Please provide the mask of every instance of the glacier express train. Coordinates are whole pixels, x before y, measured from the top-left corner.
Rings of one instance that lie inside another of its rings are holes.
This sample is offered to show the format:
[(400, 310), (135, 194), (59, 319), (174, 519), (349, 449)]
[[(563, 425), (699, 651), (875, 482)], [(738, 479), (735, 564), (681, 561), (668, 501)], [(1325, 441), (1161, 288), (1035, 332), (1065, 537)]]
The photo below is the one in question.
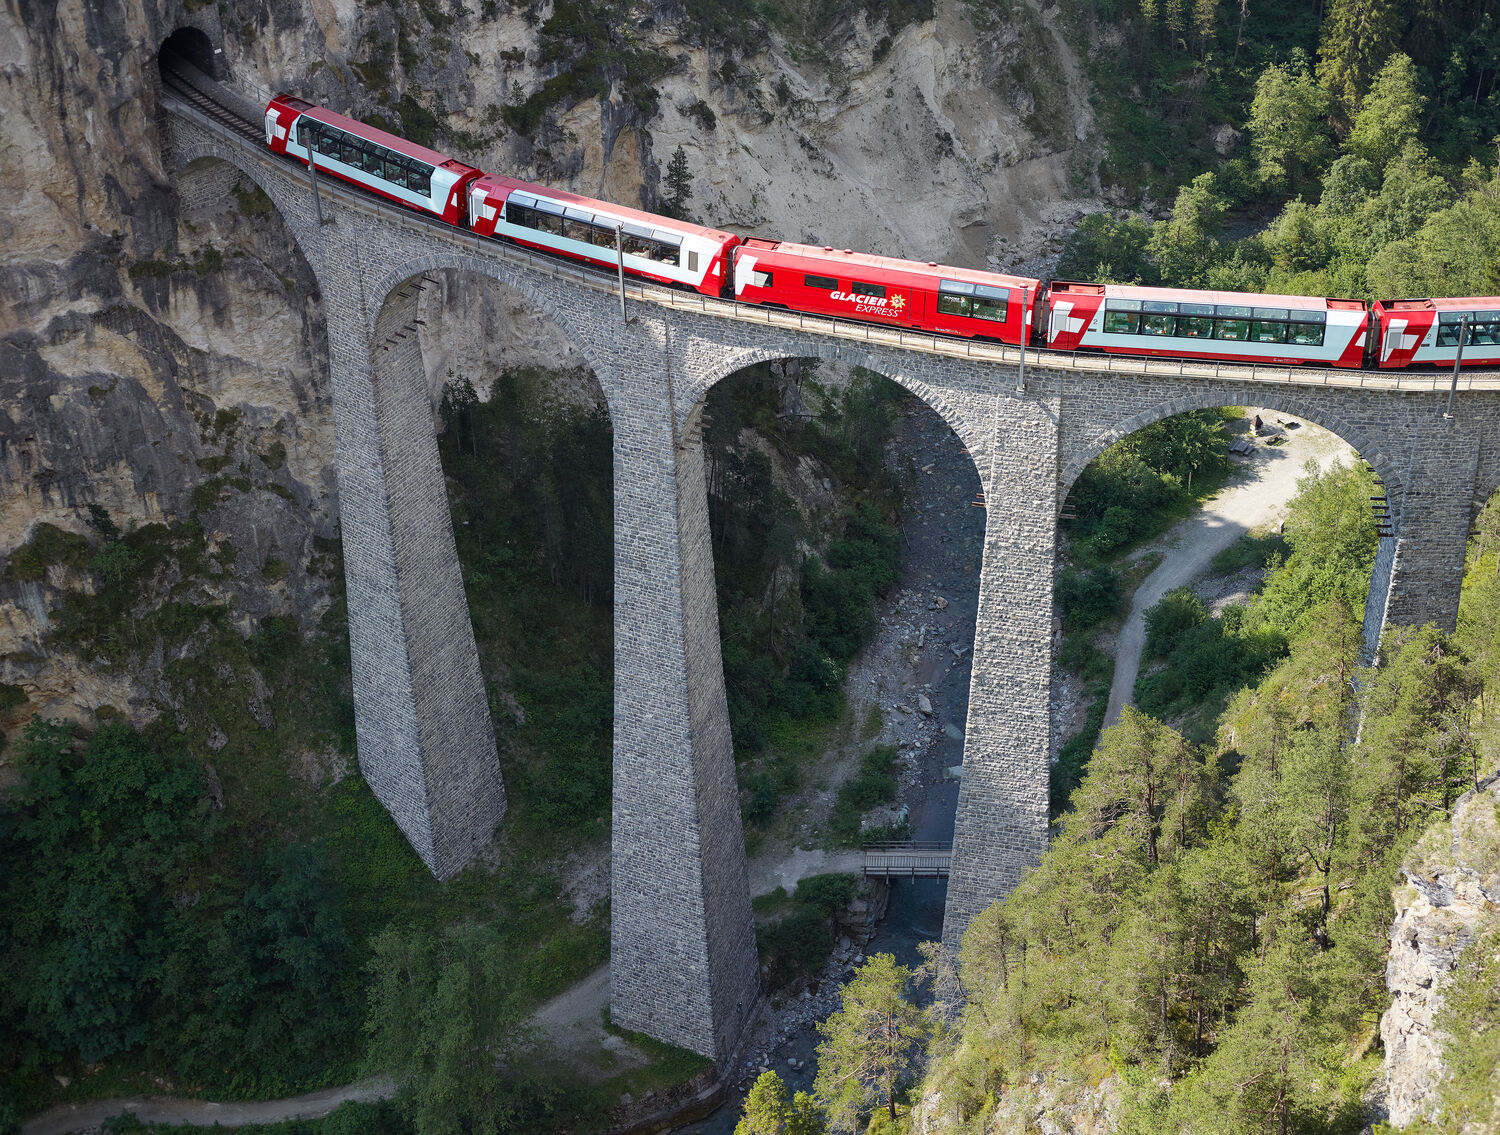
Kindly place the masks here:
[(265, 139), (270, 149), (448, 224), (610, 270), (620, 265), (633, 277), (746, 303), (945, 335), (1062, 350), (1282, 365), (1397, 368), (1453, 365), (1462, 343), (1463, 366), (1500, 366), (1500, 297), (1387, 300), (1368, 305), (1348, 299), (1222, 292), (1054, 281), (1048, 288), (1035, 279), (733, 234), (494, 174), (290, 95), (278, 95), (265, 108)]

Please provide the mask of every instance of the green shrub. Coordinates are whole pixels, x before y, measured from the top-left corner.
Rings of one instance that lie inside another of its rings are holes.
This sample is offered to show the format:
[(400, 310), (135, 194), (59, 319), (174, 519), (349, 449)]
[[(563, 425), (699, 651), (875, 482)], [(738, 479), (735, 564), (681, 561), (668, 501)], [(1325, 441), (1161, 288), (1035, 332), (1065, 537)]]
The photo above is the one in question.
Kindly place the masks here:
[(1085, 571), (1069, 567), (1058, 572), (1055, 584), (1055, 596), (1062, 613), (1065, 627), (1071, 632), (1093, 626), (1117, 612), (1120, 602), (1119, 576), (1109, 568), (1101, 566)]
[(839, 914), (847, 908), (859, 892), (860, 880), (856, 875), (826, 874), (805, 878), (800, 881), (794, 894), (788, 898), (781, 892), (781, 901), (758, 903), (762, 917), (757, 926), (756, 937), (762, 963), (766, 971), (768, 988), (776, 989), (820, 967), (833, 948)]
[(22, 580), (41, 580), (49, 566), (59, 565), (82, 570), (88, 565), (92, 551), (86, 539), (78, 534), (68, 532), (49, 523), (42, 522), (37, 524), (30, 539), (10, 555), (6, 571), (11, 578)]
[(895, 800), (897, 788), (895, 773), (898, 763), (896, 749), (890, 746), (877, 746), (862, 755), (858, 771), (839, 788), (829, 821), (829, 837), (834, 846), (855, 846), (861, 842), (860, 819), (865, 812)]
[(1145, 653), (1150, 657), (1163, 657), (1170, 653), (1185, 632), (1207, 621), (1208, 615), (1201, 599), (1190, 588), (1182, 587), (1167, 593), (1145, 615), (1146, 638)]

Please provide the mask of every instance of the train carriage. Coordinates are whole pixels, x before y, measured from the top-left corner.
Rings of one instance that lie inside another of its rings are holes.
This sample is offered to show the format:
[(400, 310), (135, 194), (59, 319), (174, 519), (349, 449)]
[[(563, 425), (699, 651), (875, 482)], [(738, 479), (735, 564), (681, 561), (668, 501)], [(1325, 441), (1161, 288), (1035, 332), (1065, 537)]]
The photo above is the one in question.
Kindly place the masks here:
[(521, 244), (613, 268), (621, 259), (627, 273), (659, 282), (686, 287), (715, 297), (723, 293), (730, 252), (740, 241), (732, 234), (488, 173), (471, 184), (468, 203), (470, 228), (479, 235), (507, 237)]
[(1092, 349), (1107, 352), (1284, 365), (1311, 363), (1356, 368), (1363, 364), (1368, 313), (1359, 301), (1310, 297), (1056, 282), (1050, 288), (1046, 335), (1047, 346), (1064, 350)]
[(734, 292), (737, 299), (829, 316), (883, 323), (897, 327), (1020, 344), (1031, 325), (1032, 308), (1039, 287), (1037, 280), (951, 267), (770, 240), (746, 239), (735, 256)]
[(268, 147), (275, 153), (289, 154), (306, 164), (315, 152), (317, 169), (364, 187), (388, 199), (438, 217), (450, 224), (460, 225), (465, 214), (466, 188), (482, 172), (457, 160), (361, 122), (327, 110), (291, 96), (281, 95), (271, 100), (265, 112), (265, 136)]
[(1463, 340), (1462, 366), (1493, 366), (1500, 362), (1500, 297), (1458, 298), (1383, 300), (1371, 305), (1377, 336), (1377, 364), (1382, 369), (1401, 368), (1416, 365), (1452, 365), (1458, 357), (1461, 335)]

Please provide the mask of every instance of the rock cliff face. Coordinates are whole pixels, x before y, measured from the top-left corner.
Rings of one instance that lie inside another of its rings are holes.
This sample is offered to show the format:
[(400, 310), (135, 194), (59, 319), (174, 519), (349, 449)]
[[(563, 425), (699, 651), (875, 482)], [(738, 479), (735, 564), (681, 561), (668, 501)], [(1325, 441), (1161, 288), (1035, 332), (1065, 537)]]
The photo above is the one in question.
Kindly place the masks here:
[[(285, 89), (416, 136), (426, 133), (478, 164), (595, 196), (653, 207), (658, 202), (660, 176), (676, 146), (682, 145), (696, 179), (690, 212), (707, 224), (917, 257), (1001, 267), (1023, 256), (1043, 230), (1076, 211), (1078, 147), (1093, 131), (1085, 78), (1059, 28), (1057, 5), (1013, 0), (984, 6), (941, 0), (929, 18), (894, 29), (852, 3), (846, 17), (793, 38), (712, 27), (691, 14), (702, 6), (656, 1), (603, 0), (586, 8), (565, 2), (360, 5), (314, 0), (305, 9), (277, 0), (260, 20), (220, 22), (234, 75), (269, 89)], [(592, 87), (602, 93), (578, 100), (556, 93)]]
[[(670, 2), (552, 2), (264, 0), (249, 5), (9, 0), (0, 50), (0, 191), (0, 516), (0, 556), (10, 556), (53, 526), (88, 543), (67, 562), (0, 576), (0, 680), (27, 695), (0, 724), (9, 730), (35, 712), (86, 719), (105, 704), (146, 722), (182, 700), (164, 676), (193, 640), (104, 661), (57, 625), (68, 599), (99, 590), (104, 534), (87, 520), (96, 505), (122, 530), (154, 524), (200, 536), (209, 568), (150, 579), (134, 600), (136, 616), (170, 602), (222, 606), (244, 634), (273, 614), (315, 626), (335, 583), (337, 504), (321, 307), (316, 282), (269, 203), (247, 184), (203, 208), (185, 208), (160, 168), (157, 51), (170, 35), (189, 26), (207, 34), (213, 66), (244, 84), (289, 90), (423, 138), (491, 167), (621, 201), (655, 204), (665, 160), (680, 143), (697, 178), (689, 210), (706, 223), (972, 264), (1009, 265), (1035, 244), (1035, 229), (1069, 210), (1069, 158), (1091, 126), (1084, 87), (1063, 88), (1072, 58), (1040, 8), (1015, 0), (1003, 19), (953, 1), (897, 29), (858, 6), (815, 35), (724, 34)], [(580, 361), (557, 330), (503, 290), (452, 277), (430, 301), (427, 368), (435, 399), (450, 371), (476, 379), (517, 362), (573, 369)], [(593, 397), (583, 377), (566, 397)]]
[(1414, 848), (1403, 868), (1407, 883), (1395, 893), (1398, 914), (1393, 925), (1386, 981), (1394, 1000), (1380, 1022), (1385, 1051), (1386, 1103), (1391, 1123), (1399, 1127), (1435, 1114), (1439, 1103), (1437, 1090), (1447, 1074), (1443, 1059), (1443, 1045), (1457, 1038), (1447, 1036), (1434, 1025), (1465, 946), (1500, 929), (1500, 777), (1493, 777), (1477, 791), (1465, 795), (1454, 809), (1451, 822), (1433, 825)]
[[(49, 524), (100, 547), (105, 535), (84, 522), (95, 505), (117, 528), (196, 526), (214, 569), (201, 578), (175, 573), (149, 581), (136, 614), (165, 602), (226, 604), (236, 628), (248, 634), (269, 614), (291, 615), (309, 629), (326, 604), (330, 580), (315, 564), (314, 538), (336, 535), (332, 442), (320, 308), (314, 278), (267, 201), (247, 187), (201, 211), (182, 210), (161, 173), (155, 114), (156, 45), (171, 28), (168, 16), (128, 6), (34, 5), (12, 5), (0, 50), (0, 103), (7, 126), (0, 177), (8, 206), (0, 221), (0, 456), (0, 551), (11, 556)], [(160, 680), (174, 653), (142, 646), (142, 660), (103, 659), (60, 642), (56, 616), (68, 597), (97, 591), (100, 572), (75, 551), (72, 569), (20, 572), (12, 561), (0, 583), (0, 679), (28, 695), (6, 726), (33, 712), (84, 719), (105, 704), (144, 722), (174, 700)]]

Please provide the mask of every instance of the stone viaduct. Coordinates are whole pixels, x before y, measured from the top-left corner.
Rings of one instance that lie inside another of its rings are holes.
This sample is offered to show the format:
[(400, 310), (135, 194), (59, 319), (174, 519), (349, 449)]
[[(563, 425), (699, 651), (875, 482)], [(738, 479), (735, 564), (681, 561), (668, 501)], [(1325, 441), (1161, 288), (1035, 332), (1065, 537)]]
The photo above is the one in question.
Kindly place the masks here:
[(1467, 533), (1476, 508), (1500, 482), (1500, 377), (1464, 375), (1453, 418), (1444, 418), (1448, 376), (1289, 370), (1029, 354), (1022, 378), (1018, 351), (759, 309), (636, 283), (627, 284), (631, 322), (623, 324), (614, 280), (435, 224), (320, 179), (321, 222), (305, 168), (271, 155), (256, 139), (261, 108), (244, 102), (249, 130), (218, 122), (168, 92), (162, 121), (164, 158), (184, 202), (223, 203), (240, 176), (267, 192), (319, 280), (326, 307), (360, 766), (371, 787), (435, 874), (450, 877), (489, 839), (505, 807), (496, 747), (459, 571), (430, 403), (413, 324), (422, 274), (446, 268), (494, 279), (524, 294), (566, 333), (597, 374), (614, 427), (615, 625), (611, 1006), (616, 1022), (719, 1060), (733, 1052), (758, 998), (758, 970), (721, 661), (701, 440), (703, 396), (716, 383), (751, 363), (794, 356), (845, 360), (891, 377), (942, 416), (973, 456), (988, 504), (962, 781), (943, 936), (955, 943), (974, 914), (1010, 889), (1046, 843), (1052, 595), (1058, 511), (1078, 473), (1105, 447), (1148, 423), (1186, 410), (1232, 404), (1271, 405), (1337, 431), (1378, 471), (1389, 491), (1394, 537), (1382, 540), (1365, 623), (1371, 635), (1388, 623), (1454, 625)]

